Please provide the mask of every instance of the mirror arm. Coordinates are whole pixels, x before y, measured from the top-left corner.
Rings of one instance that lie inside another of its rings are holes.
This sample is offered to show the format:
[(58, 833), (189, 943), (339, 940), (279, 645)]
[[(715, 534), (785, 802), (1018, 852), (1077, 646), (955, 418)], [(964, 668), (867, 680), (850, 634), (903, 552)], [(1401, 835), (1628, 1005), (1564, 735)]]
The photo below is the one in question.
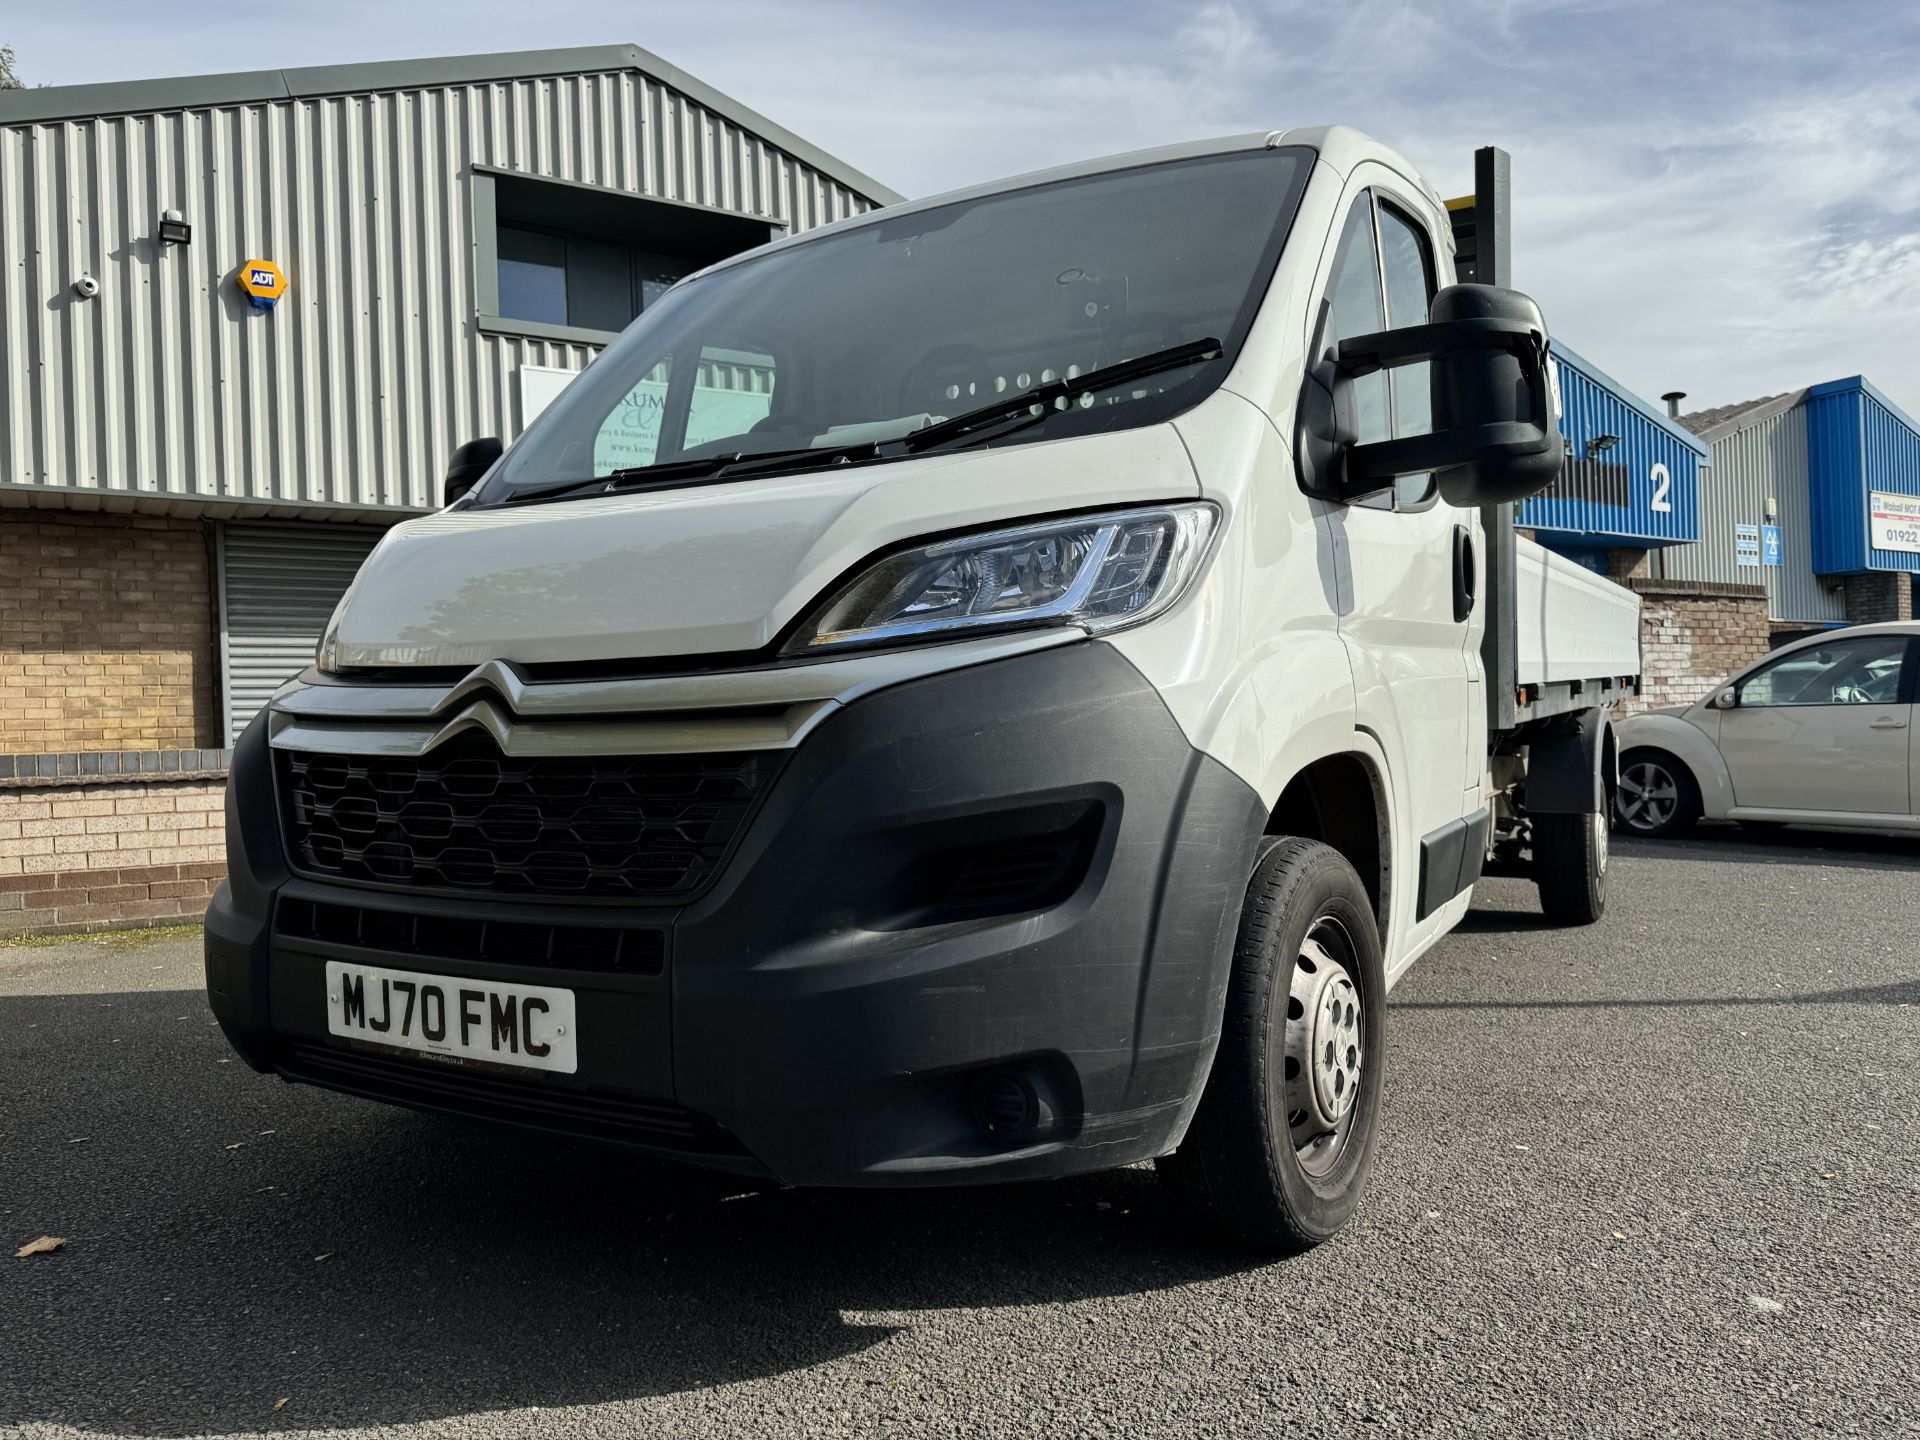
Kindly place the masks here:
[(1509, 351), (1523, 357), (1538, 356), (1544, 362), (1548, 344), (1543, 332), (1521, 320), (1498, 317), (1475, 317), (1391, 330), (1342, 340), (1336, 350), (1336, 363), (1343, 378), (1359, 378), (1377, 371), (1432, 360), (1462, 351), (1480, 349)]
[(1357, 493), (1373, 493), (1401, 476), (1421, 474), (1484, 459), (1530, 455), (1538, 450), (1543, 432), (1537, 423), (1499, 422), (1468, 428), (1354, 446), (1346, 452), (1346, 480)]

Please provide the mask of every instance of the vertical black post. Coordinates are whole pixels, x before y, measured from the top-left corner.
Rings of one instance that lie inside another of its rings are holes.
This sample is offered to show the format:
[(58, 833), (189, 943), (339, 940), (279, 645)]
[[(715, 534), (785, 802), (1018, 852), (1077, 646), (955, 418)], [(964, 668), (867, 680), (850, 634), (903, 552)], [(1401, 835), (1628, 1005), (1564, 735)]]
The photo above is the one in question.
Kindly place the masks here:
[(1510, 157), (1504, 150), (1489, 146), (1476, 150), (1474, 160), (1474, 209), (1476, 236), (1474, 283), (1511, 287)]
[[(1495, 734), (1514, 726), (1517, 708), (1517, 617), (1515, 605), (1516, 563), (1512, 505), (1507, 504), (1481, 507), (1483, 542), (1486, 547), (1486, 626), (1482, 649), (1486, 681), (1489, 730)], [(1504, 150), (1489, 146), (1475, 151), (1473, 218), (1474, 240), (1472, 280), (1477, 284), (1512, 286), (1511, 251), (1510, 157)]]

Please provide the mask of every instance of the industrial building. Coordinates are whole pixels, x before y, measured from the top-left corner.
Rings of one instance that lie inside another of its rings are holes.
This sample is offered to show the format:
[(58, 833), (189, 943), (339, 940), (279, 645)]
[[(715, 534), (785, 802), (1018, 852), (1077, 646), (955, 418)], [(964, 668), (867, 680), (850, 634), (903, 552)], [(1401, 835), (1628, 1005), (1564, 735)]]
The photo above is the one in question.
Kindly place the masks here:
[(630, 45), (12, 91), (0, 95), (0, 739), (0, 933), (197, 915), (220, 868), (218, 822), (226, 748), (281, 680), (307, 663), (331, 609), (384, 527), (435, 508), (450, 451), (478, 435), (509, 439), (671, 281), (734, 252), (899, 199), (896, 193), (655, 56)]
[(1796, 391), (1680, 417), (1712, 450), (1712, 476), (1699, 543), (1670, 555), (1669, 573), (1677, 577), (1726, 583), (1744, 579), (1764, 585), (1768, 624), (1778, 636), (1797, 635), (1822, 626), (1912, 618), (1920, 564), (1920, 426), (1862, 376), (1853, 376)]
[(1710, 448), (1672, 418), (1659, 412), (1557, 338), (1550, 346), (1566, 456), (1561, 475), (1552, 487), (1516, 507), (1515, 523), (1531, 529), (1543, 544), (1602, 573), (1629, 574), (1644, 568), (1641, 557), (1699, 540), (1702, 472), (1710, 462)]
[(1566, 456), (1561, 477), (1548, 490), (1516, 507), (1516, 522), (1546, 546), (1635, 590), (1642, 597), (1642, 695), (1625, 708), (1642, 708), (1689, 701), (1726, 673), (1766, 651), (1768, 640), (1759, 587), (1738, 581), (1670, 578), (1671, 558), (1694, 549), (1702, 537), (1701, 517), (1712, 487), (1711, 448), (1682, 424), (1640, 398), (1557, 338), (1551, 346)]
[[(1643, 706), (1691, 702), (1731, 671), (1766, 653), (1771, 645), (1822, 627), (1913, 617), (1920, 574), (1920, 426), (1863, 377), (1855, 376), (1776, 396), (1684, 415), (1660, 413), (1557, 340), (1552, 344), (1561, 396), (1567, 466), (1554, 488), (1520, 505), (1515, 518), (1548, 547), (1610, 575), (1643, 596)], [(1667, 396), (1671, 410), (1684, 395)]]

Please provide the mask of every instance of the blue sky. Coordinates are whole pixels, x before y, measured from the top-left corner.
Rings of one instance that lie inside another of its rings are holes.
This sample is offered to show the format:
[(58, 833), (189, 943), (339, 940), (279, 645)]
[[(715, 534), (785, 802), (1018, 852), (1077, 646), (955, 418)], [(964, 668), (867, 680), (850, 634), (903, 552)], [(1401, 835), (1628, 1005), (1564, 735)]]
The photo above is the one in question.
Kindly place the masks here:
[(1646, 397), (1683, 388), (1693, 409), (1863, 372), (1913, 414), (1920, 408), (1920, 5), (1894, 0), (1454, 0), (1434, 4), (1269, 0), (945, 5), (814, 0), (797, 3), (381, 3), (348, 0), (278, 6), (143, 2), (22, 6), (0, 24), (25, 80), (52, 84), (344, 61), (627, 41), (642, 44), (902, 191), (915, 195), (1063, 161), (1197, 136), (1341, 121), (1367, 130), (1409, 154), (1446, 195), (1469, 189), (1471, 149), (1496, 142), (1514, 154), (1517, 283), (1540, 299), (1555, 333)]

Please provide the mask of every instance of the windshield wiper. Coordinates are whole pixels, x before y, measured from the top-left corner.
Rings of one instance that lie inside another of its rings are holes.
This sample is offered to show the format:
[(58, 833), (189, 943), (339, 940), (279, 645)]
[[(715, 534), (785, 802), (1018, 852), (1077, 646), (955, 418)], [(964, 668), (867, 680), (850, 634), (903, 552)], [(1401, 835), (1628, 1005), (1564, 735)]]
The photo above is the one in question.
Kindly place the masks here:
[(931, 449), (967, 436), (997, 420), (1019, 417), (1036, 405), (1043, 407), (1043, 414), (1023, 416), (1029, 423), (1044, 419), (1058, 400), (1107, 388), (1183, 366), (1219, 358), (1225, 351), (1221, 341), (1210, 337), (1138, 356), (1073, 377), (1047, 382), (1024, 391), (995, 399), (988, 404), (908, 433), (903, 439), (909, 454)]
[(660, 465), (617, 470), (605, 475), (513, 492), (502, 499), (502, 505), (523, 504), (592, 493), (608, 493), (621, 488), (619, 483), (623, 478), (643, 473), (663, 479), (689, 479), (704, 477), (724, 465), (740, 458), (737, 454), (724, 454), (687, 461), (669, 462)]
[(828, 465), (863, 457), (874, 448), (870, 443), (855, 446), (807, 448), (757, 452), (730, 452), (693, 459), (617, 469), (606, 475), (514, 492), (499, 502), (504, 505), (533, 503), (579, 495), (623, 493), (682, 485), (691, 482), (732, 478), (737, 474), (759, 473), (798, 463)]

